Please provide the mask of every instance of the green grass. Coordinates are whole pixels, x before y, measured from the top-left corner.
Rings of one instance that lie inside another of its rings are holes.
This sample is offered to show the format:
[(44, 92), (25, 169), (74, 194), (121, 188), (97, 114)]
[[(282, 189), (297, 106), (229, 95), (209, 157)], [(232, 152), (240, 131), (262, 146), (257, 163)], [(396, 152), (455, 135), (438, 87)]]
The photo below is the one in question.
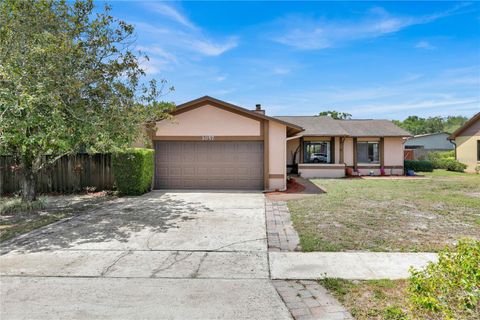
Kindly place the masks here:
[(334, 295), (351, 313), (357, 320), (401, 320), (408, 319), (408, 313), (407, 302), (405, 297), (407, 282), (406, 280), (382, 280), (360, 281), (353, 281), (331, 278), (319, 280), (319, 283)]
[(480, 238), (480, 175), (459, 173), (442, 170), (437, 170), (425, 174), (428, 179), (394, 180), (343, 179), (320, 179), (312, 181), (327, 191), (327, 193), (299, 200), (293, 200), (288, 203), (295, 229), (299, 232), (302, 249), (306, 251), (343, 251), (356, 250), (379, 251), (437, 251), (465, 237)]

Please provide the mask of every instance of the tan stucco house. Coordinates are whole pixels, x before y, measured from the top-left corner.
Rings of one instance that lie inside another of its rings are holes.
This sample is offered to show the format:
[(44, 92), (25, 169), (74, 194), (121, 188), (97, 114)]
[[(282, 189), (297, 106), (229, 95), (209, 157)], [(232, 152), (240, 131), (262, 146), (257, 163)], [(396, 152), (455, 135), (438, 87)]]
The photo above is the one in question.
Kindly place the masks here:
[(300, 175), (306, 177), (345, 177), (346, 168), (361, 174), (380, 174), (382, 169), (387, 174), (403, 174), (403, 158), (404, 140), (411, 135), (388, 120), (336, 120), (326, 117), (269, 117), (258, 104), (255, 110), (250, 110), (206, 96), (178, 106), (172, 113), (172, 119), (158, 121), (151, 133), (152, 143), (155, 150), (155, 188), (190, 189), (246, 189), (281, 190), (286, 188), (286, 179), (289, 171), (298, 169)]
[(449, 136), (449, 138), (455, 145), (455, 154), (458, 161), (467, 165), (466, 172), (475, 172), (475, 168), (480, 165), (480, 112), (475, 115), (461, 127)]

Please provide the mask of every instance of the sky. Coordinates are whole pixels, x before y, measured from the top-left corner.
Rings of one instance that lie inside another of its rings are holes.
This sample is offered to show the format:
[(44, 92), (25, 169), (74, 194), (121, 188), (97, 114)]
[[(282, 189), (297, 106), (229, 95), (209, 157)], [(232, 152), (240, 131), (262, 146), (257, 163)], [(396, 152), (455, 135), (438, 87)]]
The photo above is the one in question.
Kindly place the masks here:
[(314, 115), (325, 110), (335, 110), (350, 113), (355, 118), (403, 119), (410, 115), (425, 117), (455, 115), (471, 116), (480, 110), (480, 2), (407, 2), (342, 2), (311, 1), (307, 2), (223, 2), (219, 1), (207, 2), (114, 1), (109, 3), (112, 7), (112, 15), (134, 25), (136, 30), (135, 48), (147, 54), (151, 60), (141, 62), (149, 78), (164, 79), (176, 89), (162, 98), (179, 104), (206, 95), (251, 109), (259, 102), (269, 115)]

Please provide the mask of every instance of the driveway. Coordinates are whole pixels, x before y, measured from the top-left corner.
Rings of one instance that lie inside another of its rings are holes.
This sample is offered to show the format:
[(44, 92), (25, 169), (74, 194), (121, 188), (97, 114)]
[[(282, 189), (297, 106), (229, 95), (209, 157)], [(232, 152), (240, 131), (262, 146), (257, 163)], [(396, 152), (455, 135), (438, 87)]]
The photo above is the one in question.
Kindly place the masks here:
[(0, 260), (1, 283), (0, 316), (4, 319), (27, 318), (31, 319), (76, 318), (129, 319), (133, 318), (182, 319), (290, 319), (290, 314), (270, 282), (269, 273), (265, 224), (264, 197), (262, 193), (231, 192), (152, 192), (141, 197), (121, 198), (100, 206), (88, 214), (60, 222), (3, 245)]

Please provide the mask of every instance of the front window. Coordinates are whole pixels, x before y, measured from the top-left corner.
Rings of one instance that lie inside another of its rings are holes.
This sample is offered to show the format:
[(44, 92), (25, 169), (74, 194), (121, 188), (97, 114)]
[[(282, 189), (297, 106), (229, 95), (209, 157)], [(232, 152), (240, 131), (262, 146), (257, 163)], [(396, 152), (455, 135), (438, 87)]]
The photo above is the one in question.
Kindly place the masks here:
[(326, 141), (312, 142), (308, 141), (304, 143), (304, 163), (331, 163), (331, 157), (330, 142)]
[(375, 164), (379, 163), (379, 143), (377, 142), (358, 142), (357, 145), (357, 158), (358, 163), (371, 163)]

